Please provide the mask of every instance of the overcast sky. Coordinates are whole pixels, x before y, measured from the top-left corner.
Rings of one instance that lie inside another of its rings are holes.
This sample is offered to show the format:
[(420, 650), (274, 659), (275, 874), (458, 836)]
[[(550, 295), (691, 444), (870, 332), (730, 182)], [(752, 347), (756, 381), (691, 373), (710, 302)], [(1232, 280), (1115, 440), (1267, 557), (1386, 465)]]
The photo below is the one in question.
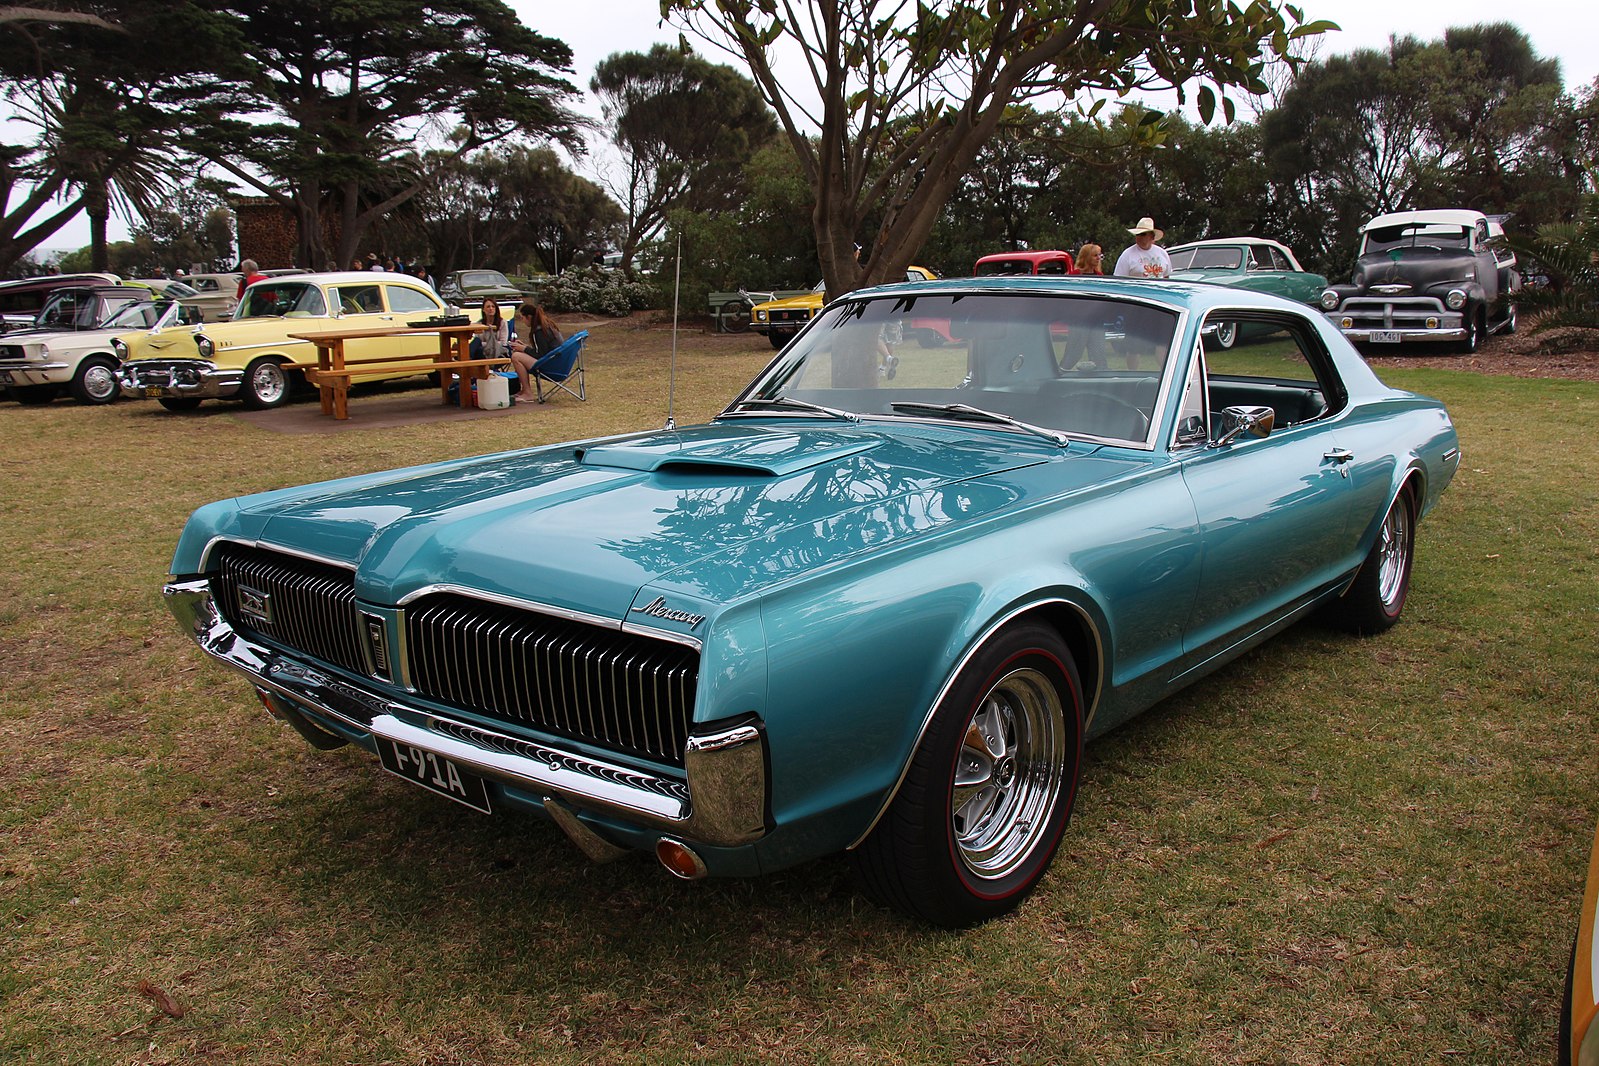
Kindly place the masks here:
[[(1408, 3), (1380, 0), (1296, 0), (1308, 20), (1325, 18), (1340, 24), (1341, 30), (1327, 34), (1318, 55), (1324, 57), (1365, 48), (1384, 48), (1391, 35), (1413, 35), (1425, 41), (1440, 38), (1446, 28), (1500, 20), (1512, 21), (1526, 33), (1538, 55), (1560, 59), (1567, 89), (1591, 83), (1599, 73), (1599, 5), (1589, 0), (1525, 0), (1512, 4), (1497, 0), (1412, 0)], [(587, 86), (596, 63), (614, 52), (647, 50), (653, 43), (677, 41), (678, 29), (660, 24), (658, 0), (509, 0), (525, 22), (539, 33), (565, 41), (573, 51), (572, 83), (587, 96)], [(50, 247), (75, 248), (88, 243), (88, 224), (81, 216), (50, 241)], [(729, 58), (694, 40), (698, 51), (722, 63)], [(126, 225), (113, 218), (111, 238), (126, 239)], [(584, 99), (579, 110), (597, 115), (598, 110), (591, 98)]]

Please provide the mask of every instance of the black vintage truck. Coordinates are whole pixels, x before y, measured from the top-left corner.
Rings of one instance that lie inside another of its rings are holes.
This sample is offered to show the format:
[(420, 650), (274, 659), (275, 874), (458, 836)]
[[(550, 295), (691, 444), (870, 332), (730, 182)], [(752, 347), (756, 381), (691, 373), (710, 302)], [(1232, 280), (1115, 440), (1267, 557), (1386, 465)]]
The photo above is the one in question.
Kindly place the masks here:
[(1330, 286), (1322, 292), (1319, 304), (1329, 319), (1353, 342), (1374, 347), (1422, 342), (1456, 343), (1465, 352), (1474, 351), (1486, 335), (1497, 332), (1513, 332), (1516, 326), (1515, 298), (1522, 285), (1515, 256), (1506, 242), (1500, 220), (1471, 210), (1416, 210), (1380, 215), (1363, 226), (1359, 258), (1350, 283)]

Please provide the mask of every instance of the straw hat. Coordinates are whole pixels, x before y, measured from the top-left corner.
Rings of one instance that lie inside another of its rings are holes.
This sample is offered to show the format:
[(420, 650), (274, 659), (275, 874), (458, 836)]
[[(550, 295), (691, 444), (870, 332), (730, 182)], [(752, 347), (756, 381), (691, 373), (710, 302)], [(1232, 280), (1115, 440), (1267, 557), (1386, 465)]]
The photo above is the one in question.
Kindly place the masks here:
[(1129, 233), (1135, 236), (1147, 232), (1153, 234), (1156, 241), (1163, 239), (1164, 231), (1156, 227), (1151, 217), (1145, 216), (1139, 220), (1135, 226), (1129, 229)]

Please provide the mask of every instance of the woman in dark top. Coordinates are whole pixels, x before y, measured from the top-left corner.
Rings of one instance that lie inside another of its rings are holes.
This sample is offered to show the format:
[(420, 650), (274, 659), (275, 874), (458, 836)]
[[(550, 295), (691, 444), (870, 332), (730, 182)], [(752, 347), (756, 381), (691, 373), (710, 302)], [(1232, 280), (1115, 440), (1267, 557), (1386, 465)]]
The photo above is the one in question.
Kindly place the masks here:
[(544, 356), (564, 342), (564, 335), (541, 306), (525, 301), (517, 309), (514, 322), (514, 336), (510, 343), (511, 357), (517, 373), (521, 391), (525, 396), (531, 387), (530, 371), (538, 358)]

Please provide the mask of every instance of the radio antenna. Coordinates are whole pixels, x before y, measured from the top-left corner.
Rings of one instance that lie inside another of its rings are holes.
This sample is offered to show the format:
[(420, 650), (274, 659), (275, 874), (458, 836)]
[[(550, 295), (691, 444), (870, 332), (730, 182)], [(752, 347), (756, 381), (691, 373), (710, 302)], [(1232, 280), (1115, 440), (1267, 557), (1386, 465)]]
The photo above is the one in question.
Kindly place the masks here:
[(677, 235), (676, 260), (674, 283), (674, 296), (672, 342), (669, 377), (668, 411), (664, 429), (669, 431), (675, 429), (674, 407), (675, 395), (675, 374), (678, 345), (678, 321), (681, 269), (681, 231)]

